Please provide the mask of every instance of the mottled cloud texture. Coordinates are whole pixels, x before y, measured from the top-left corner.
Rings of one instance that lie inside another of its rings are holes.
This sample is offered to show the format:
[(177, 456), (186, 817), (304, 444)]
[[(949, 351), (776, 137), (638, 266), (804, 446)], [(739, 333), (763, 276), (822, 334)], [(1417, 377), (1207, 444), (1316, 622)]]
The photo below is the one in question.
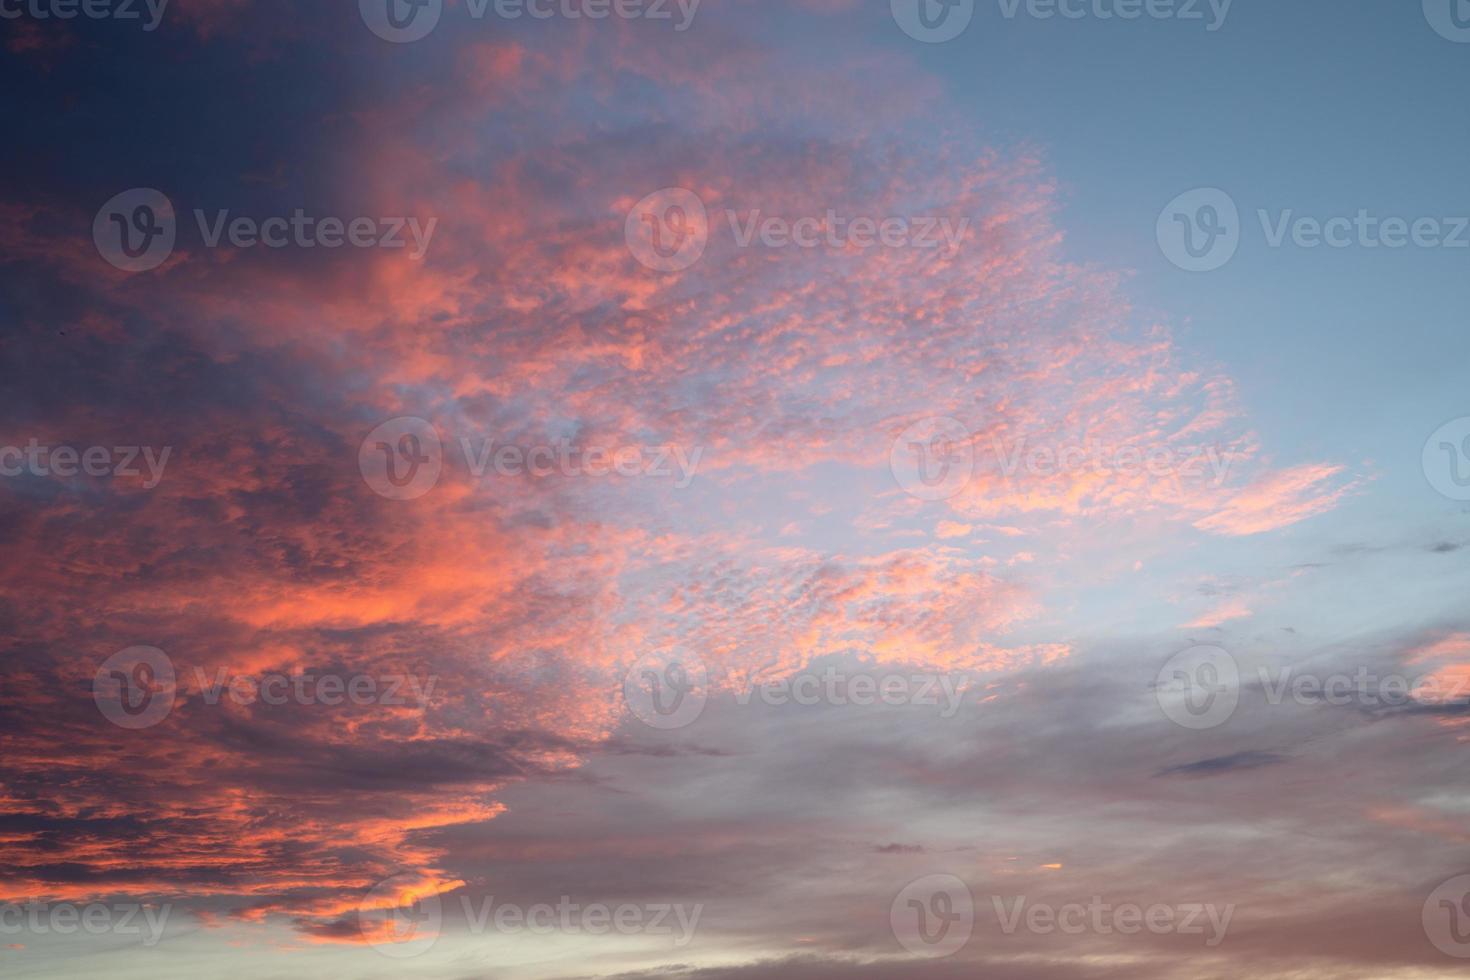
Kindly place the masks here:
[[(1453, 769), (1438, 749), (1466, 738), (1461, 715), (1428, 699), (1388, 712), (1286, 705), (1189, 740), (1159, 715), (1149, 688), (1168, 654), (1246, 623), (1238, 643), (1270, 655), (1262, 622), (1287, 577), (1274, 566), (1218, 595), (1186, 595), (1190, 575), (1146, 576), (1202, 550), (1286, 536), (1332, 513), (1370, 482), (1358, 461), (1285, 455), (1222, 368), (1177, 341), (1178, 323), (1134, 308), (1125, 269), (1068, 247), (1064, 194), (1042, 148), (916, 115), (913, 101), (946, 98), (916, 59), (858, 34), (854, 4), (798, 4), (780, 14), (821, 41), (759, 25), (752, 4), (729, 4), (673, 40), (666, 26), (610, 19), (509, 28), (450, 5), (431, 40), (390, 46), (365, 31), (353, 11), (183, 1), (156, 38), (113, 39), (102, 24), (31, 24), (8, 40), (7, 80), (42, 78), (8, 120), (29, 146), (3, 150), (4, 445), (169, 447), (162, 479), (28, 473), (0, 481), (5, 653), (0, 682), (0, 900), (172, 902), (201, 941), (345, 975), (379, 970), (355, 912), (378, 881), (408, 874), (422, 896), (706, 903), (698, 940), (683, 949), (562, 950), (499, 964), (485, 948), (431, 975), (761, 978), (961, 977), (1440, 976), (1416, 920), (1422, 893), (1463, 862), (1463, 798), (1430, 788)], [(1063, 903), (1105, 893), (1116, 901), (1236, 903), (1231, 940), (1208, 951), (1180, 936), (1000, 936), (989, 894)], [(745, 679), (777, 681), (837, 663), (852, 671), (963, 674), (972, 704), (955, 719), (906, 707), (787, 709), (738, 701)], [(262, 217), (301, 207), (316, 215), (435, 218), (426, 256), (385, 249), (207, 248), (192, 210)], [(967, 226), (955, 248), (741, 247), (724, 214), (944, 217)], [(977, 940), (955, 959), (896, 964), (888, 903), (907, 880), (942, 870), (965, 878), (979, 901)], [(158, 269), (130, 275), (103, 262), (90, 237), (97, 207), (129, 186), (158, 187), (180, 213), (178, 245)], [(693, 190), (711, 216), (704, 257), (674, 273), (645, 268), (623, 237), (629, 209), (666, 186)], [(146, 730), (114, 726), (93, 702), (94, 675), (107, 656), (140, 644), (162, 649), (177, 669), (172, 712)], [(641, 658), (677, 653), (709, 668), (711, 701), (697, 724), (673, 733), (647, 729), (624, 706), (623, 675)], [(404, 415), (428, 421), (443, 441), (441, 477), (422, 497), (389, 500), (363, 479), (358, 450), (375, 427)], [(488, 441), (497, 446), (677, 447), (693, 473), (475, 473)], [(895, 481), (890, 451), (910, 425), (937, 416), (960, 423), (974, 472), (954, 495), (925, 502)], [(212, 689), (220, 677), (399, 677), (402, 696), (363, 703), (247, 703)], [(1389, 624), (1373, 655), (1448, 676), (1467, 671), (1464, 626)], [(1165, 608), (1143, 621), (1113, 605), (1127, 587)], [(1194, 469), (1150, 469), (1119, 451), (1200, 462)]]

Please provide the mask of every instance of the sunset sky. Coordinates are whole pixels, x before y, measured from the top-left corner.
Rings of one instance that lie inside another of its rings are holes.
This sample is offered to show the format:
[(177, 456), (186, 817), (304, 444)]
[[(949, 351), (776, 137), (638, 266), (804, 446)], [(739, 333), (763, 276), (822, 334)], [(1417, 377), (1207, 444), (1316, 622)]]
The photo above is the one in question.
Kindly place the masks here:
[(195, 0), (87, 0), (105, 15), (56, 16), (69, 0), (1, 0), (0, 535), (0, 977), (431, 978), (435, 980), (971, 980), (1441, 980), (1470, 967), (1470, 202), (1470, 3), (1219, 0)]

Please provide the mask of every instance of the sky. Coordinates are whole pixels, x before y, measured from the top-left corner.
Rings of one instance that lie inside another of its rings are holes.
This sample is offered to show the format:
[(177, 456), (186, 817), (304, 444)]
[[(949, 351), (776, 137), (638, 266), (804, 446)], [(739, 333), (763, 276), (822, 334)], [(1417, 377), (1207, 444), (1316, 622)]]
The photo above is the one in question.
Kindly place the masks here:
[(0, 974), (24, 978), (136, 977), (721, 980), (1005, 977), (1009, 980), (1439, 980), (1470, 965), (1470, 613), (1469, 305), (1470, 3), (1220, 0), (152, 0), (0, 0), (0, 169), (0, 534)]

